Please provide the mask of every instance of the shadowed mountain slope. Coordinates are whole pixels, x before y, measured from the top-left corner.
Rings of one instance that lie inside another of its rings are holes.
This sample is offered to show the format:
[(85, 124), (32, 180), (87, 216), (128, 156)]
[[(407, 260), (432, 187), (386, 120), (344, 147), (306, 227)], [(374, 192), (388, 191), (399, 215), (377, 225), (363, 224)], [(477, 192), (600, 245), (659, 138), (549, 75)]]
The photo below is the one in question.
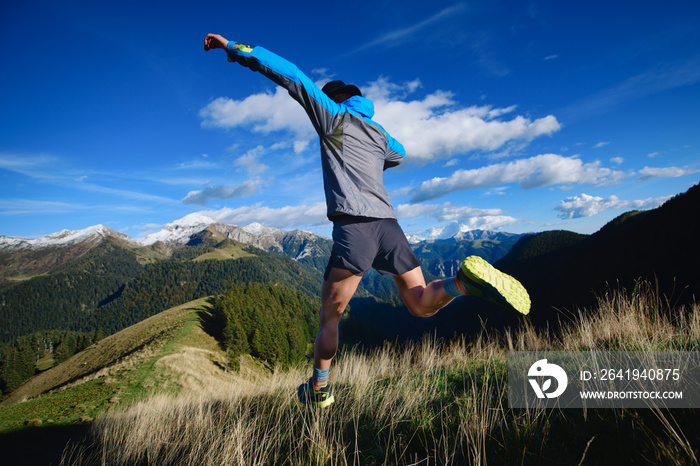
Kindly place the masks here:
[(590, 236), (577, 235), (569, 232), (546, 232), (522, 238), (496, 266), (519, 279), (529, 290), (533, 303), (532, 320), (541, 324), (557, 315), (555, 308), (561, 310), (594, 305), (596, 293), (603, 293), (609, 288), (623, 287), (629, 289), (641, 278), (657, 284), (660, 294), (673, 303), (692, 303), (700, 294), (700, 247), (697, 237), (700, 226), (700, 185), (696, 185), (685, 193), (677, 195), (658, 208), (648, 211), (632, 211), (618, 217)]

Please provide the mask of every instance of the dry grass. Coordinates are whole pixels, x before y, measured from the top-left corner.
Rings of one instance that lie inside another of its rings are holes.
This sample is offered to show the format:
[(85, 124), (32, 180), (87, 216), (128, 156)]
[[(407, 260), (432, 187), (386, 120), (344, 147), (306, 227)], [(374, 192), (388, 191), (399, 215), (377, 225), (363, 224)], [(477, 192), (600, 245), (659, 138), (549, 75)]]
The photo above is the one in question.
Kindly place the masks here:
[(90, 441), (68, 447), (62, 464), (159, 465), (354, 464), (497, 464), (582, 463), (643, 461), (649, 464), (697, 463), (696, 451), (700, 445), (693, 410), (668, 411), (654, 410), (603, 410), (583, 416), (578, 412), (507, 408), (507, 356), (509, 350), (672, 349), (697, 350), (700, 334), (700, 310), (697, 306), (671, 313), (645, 284), (628, 294), (615, 292), (601, 297), (597, 313), (581, 314), (555, 338), (528, 325), (496, 335), (481, 335), (473, 341), (460, 340), (444, 345), (426, 338), (421, 344), (399, 348), (388, 346), (367, 354), (352, 350), (340, 355), (331, 371), (336, 403), (326, 410), (303, 409), (296, 401), (296, 387), (308, 376), (306, 367), (241, 375), (198, 371), (198, 361), (204, 361), (196, 351), (163, 362), (191, 379), (178, 397), (156, 396), (123, 411), (109, 414), (95, 421)]

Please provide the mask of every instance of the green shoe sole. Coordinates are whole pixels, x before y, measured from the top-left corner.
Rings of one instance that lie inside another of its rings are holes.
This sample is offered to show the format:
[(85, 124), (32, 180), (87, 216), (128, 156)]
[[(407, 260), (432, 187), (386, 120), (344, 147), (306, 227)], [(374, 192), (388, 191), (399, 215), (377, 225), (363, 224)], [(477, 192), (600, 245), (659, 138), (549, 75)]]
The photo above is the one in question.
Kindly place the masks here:
[(298, 400), (302, 405), (311, 406), (318, 408), (324, 408), (329, 406), (335, 401), (333, 395), (330, 390), (330, 387), (325, 387), (317, 391), (311, 388), (311, 379), (310, 380), (300, 385), (298, 389)]
[(334, 397), (332, 394), (330, 397), (322, 401), (315, 401), (309, 404), (317, 408), (325, 408), (329, 406), (335, 402)]
[[(530, 312), (531, 302), (528, 292), (519, 281), (495, 268), (482, 258), (477, 256), (469, 256), (463, 262), (461, 266), (461, 270), (466, 277), (473, 282), (485, 292), (486, 296), (481, 296), (475, 293), (478, 297), (502, 304), (506, 304), (522, 314), (526, 315)], [(464, 285), (469, 289), (469, 284)]]

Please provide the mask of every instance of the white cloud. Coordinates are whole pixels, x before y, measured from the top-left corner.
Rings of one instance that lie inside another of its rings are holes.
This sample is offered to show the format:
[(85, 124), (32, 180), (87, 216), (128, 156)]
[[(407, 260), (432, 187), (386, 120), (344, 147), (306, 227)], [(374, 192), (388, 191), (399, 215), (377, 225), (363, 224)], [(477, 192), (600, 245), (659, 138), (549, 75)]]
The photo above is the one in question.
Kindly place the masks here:
[(562, 127), (553, 115), (534, 120), (518, 115), (508, 120), (499, 119), (515, 110), (515, 106), (496, 108), (489, 106), (459, 107), (450, 92), (436, 91), (419, 100), (398, 100), (395, 95), (402, 92), (410, 94), (417, 86), (415, 81), (401, 85), (392, 84), (385, 78), (381, 78), (366, 89), (365, 93), (375, 103), (376, 119), (388, 132), (403, 144), (407, 152), (407, 161), (422, 163), (443, 159), (448, 159), (454, 155), (477, 150), (492, 151), (500, 149), (513, 142), (528, 142), (539, 136), (550, 135)]
[(221, 168), (219, 163), (215, 161), (209, 160), (205, 160), (205, 156), (201, 159), (196, 159), (182, 162), (175, 167), (175, 169), (180, 170), (196, 170), (200, 169), (205, 170), (217, 170)]
[(621, 199), (614, 195), (604, 198), (588, 195), (584, 193), (577, 196), (567, 198), (561, 201), (560, 205), (555, 207), (555, 210), (561, 212), (559, 217), (565, 219), (572, 219), (593, 216), (604, 211), (611, 209), (634, 209), (643, 210), (655, 208), (662, 204), (672, 196), (667, 196), (663, 197), (629, 201)]
[[(419, 80), (396, 84), (385, 78), (381, 78), (365, 87), (364, 95), (373, 100), (376, 111), (376, 121), (386, 128), (407, 150), (407, 160), (421, 164), (442, 159), (450, 159), (453, 155), (476, 150), (491, 151), (505, 148), (510, 144), (524, 145), (537, 137), (558, 131), (561, 126), (553, 115), (533, 120), (517, 114), (508, 120), (503, 117), (514, 112), (517, 107), (494, 108), (490, 106), (460, 107), (450, 92), (436, 91), (418, 100), (408, 100), (408, 96), (422, 86)], [(255, 132), (289, 131), (295, 135), (294, 150), (298, 153), (306, 148), (310, 140), (315, 137), (313, 129), (300, 105), (288, 96), (286, 91), (278, 86), (273, 93), (254, 94), (242, 100), (235, 100), (223, 97), (217, 98), (199, 111), (203, 126), (224, 128), (245, 127)]]
[(697, 173), (698, 170), (688, 168), (672, 167), (657, 168), (644, 166), (644, 168), (639, 171), (639, 175), (640, 179), (644, 180), (656, 177), (679, 177), (691, 174)]
[(523, 189), (531, 189), (562, 184), (581, 184), (602, 185), (611, 184), (631, 175), (625, 172), (602, 167), (600, 162), (584, 163), (580, 159), (573, 157), (566, 157), (555, 154), (545, 154), (506, 163), (499, 163), (476, 169), (455, 171), (452, 175), (446, 178), (437, 177), (424, 182), (415, 190), (410, 202), (415, 203), (438, 198), (454, 192), (494, 186), (509, 183), (518, 183)]
[(624, 158), (622, 157), (614, 157), (610, 159), (611, 162), (617, 164), (617, 165), (621, 165), (624, 161)]
[(153, 181), (167, 185), (181, 186), (204, 185), (210, 182), (210, 178), (200, 177), (168, 177), (165, 176), (161, 177), (152, 177)]
[(131, 228), (139, 230), (145, 230), (162, 229), (164, 225), (163, 224), (153, 223), (148, 223), (144, 224), (140, 224), (132, 226)]
[[(96, 183), (99, 181), (124, 179), (130, 181), (136, 180), (139, 174), (131, 173), (125, 173), (115, 170), (101, 172), (84, 168), (76, 169), (71, 168), (65, 160), (51, 155), (41, 154), (10, 154), (0, 152), (0, 168), (20, 174), (42, 183), (52, 184), (66, 188), (104, 194), (122, 199), (128, 199), (165, 204), (175, 204), (176, 200), (157, 195), (153, 195), (141, 192), (118, 188), (113, 188)], [(95, 183), (86, 183), (87, 179), (96, 180)], [(128, 183), (119, 183), (120, 187)]]
[(68, 203), (59, 201), (44, 201), (28, 199), (18, 199), (0, 199), (0, 215), (23, 215), (32, 214), (37, 215), (65, 213), (70, 212), (75, 212), (90, 209), (90, 206), (72, 203)]
[(443, 221), (449, 221), (453, 220), (462, 221), (477, 217), (496, 216), (502, 214), (504, 211), (500, 209), (477, 209), (469, 207), (459, 206), (455, 206), (448, 202), (441, 204), (402, 204), (397, 206), (396, 212), (399, 219), (412, 218), (422, 216), (428, 216)]
[(309, 145), (309, 141), (307, 140), (299, 140), (294, 142), (293, 146), (295, 154), (299, 154), (303, 153), (307, 149)]
[(610, 144), (610, 142), (605, 141), (601, 141), (594, 145), (594, 148), (600, 148)]
[(494, 187), (494, 188), (488, 191), (484, 192), (485, 195), (489, 195), (506, 196), (509, 194), (506, 192), (508, 188), (506, 187)]
[(15, 153), (8, 153), (0, 152), (0, 169), (2, 169), (24, 175), (31, 178), (46, 181), (53, 181), (73, 179), (76, 174), (66, 169), (62, 160), (54, 156), (47, 154)]
[(173, 204), (177, 202), (176, 200), (157, 195), (153, 195), (135, 191), (131, 191), (120, 189), (111, 188), (99, 185), (80, 183), (70, 187), (76, 187), (91, 192), (106, 194), (125, 199), (131, 199), (149, 202), (152, 203)]
[(432, 240), (452, 238), (466, 232), (474, 230), (489, 230), (494, 231), (506, 226), (517, 224), (523, 221), (507, 216), (487, 216), (485, 217), (473, 217), (461, 222), (454, 221), (444, 225), (436, 225), (425, 231), (419, 232), (414, 232), (411, 236), (415, 238)]
[(434, 223), (435, 220), (445, 223), (434, 225), (425, 231), (413, 232), (413, 236), (428, 239), (443, 239), (452, 237), (460, 233), (476, 229), (491, 230), (496, 230), (504, 226), (516, 224), (523, 221), (504, 214), (502, 209), (478, 209), (461, 206), (455, 206), (448, 202), (442, 204), (401, 204), (396, 208), (398, 219), (403, 220), (410, 218), (425, 217), (432, 219), (429, 223)]
[(390, 196), (391, 198), (409, 195), (410, 194), (414, 192), (415, 188), (408, 186), (391, 191)]
[(190, 191), (182, 201), (184, 204), (194, 204), (205, 205), (211, 199), (226, 199), (236, 197), (244, 197), (254, 195), (263, 183), (262, 180), (257, 179), (255, 180), (247, 180), (242, 183), (232, 187), (224, 186), (209, 186), (202, 190)]
[(323, 225), (328, 224), (326, 202), (318, 202), (310, 205), (287, 206), (279, 208), (270, 208), (259, 203), (251, 206), (245, 206), (237, 208), (225, 208), (213, 211), (205, 211), (199, 212), (210, 217), (218, 222), (242, 226), (255, 222), (268, 226), (287, 229)]
[(413, 25), (403, 28), (390, 31), (383, 34), (377, 38), (369, 42), (364, 44), (350, 53), (356, 53), (366, 49), (381, 46), (395, 46), (404, 42), (409, 39), (416, 37), (416, 34), (422, 31), (432, 25), (446, 19), (454, 18), (454, 16), (464, 9), (465, 5), (459, 2), (458, 4), (448, 7), (429, 17)]
[(301, 106), (289, 96), (286, 90), (278, 86), (273, 93), (253, 94), (242, 100), (235, 100), (224, 97), (219, 97), (200, 110), (199, 115), (202, 119), (202, 125), (206, 127), (231, 128), (240, 126), (247, 127), (256, 132), (268, 133), (283, 130), (291, 131), (301, 139), (309, 139), (314, 133), (313, 128)]
[(513, 225), (522, 222), (522, 220), (507, 216), (489, 216), (485, 217), (477, 217), (469, 219), (465, 222), (461, 223), (461, 227), (460, 232), (463, 232), (477, 229), (486, 230), (497, 230), (505, 226)]
[(244, 168), (249, 175), (258, 175), (264, 172), (269, 168), (267, 165), (263, 164), (258, 161), (259, 157), (265, 153), (265, 150), (261, 144), (255, 148), (250, 150), (245, 154), (234, 161), (234, 166)]

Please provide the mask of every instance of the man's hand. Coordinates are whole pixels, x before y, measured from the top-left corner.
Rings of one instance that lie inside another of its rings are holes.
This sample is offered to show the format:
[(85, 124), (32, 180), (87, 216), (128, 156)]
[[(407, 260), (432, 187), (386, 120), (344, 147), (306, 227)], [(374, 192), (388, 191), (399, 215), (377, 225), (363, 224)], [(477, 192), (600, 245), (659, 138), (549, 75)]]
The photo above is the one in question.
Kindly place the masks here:
[(217, 34), (208, 34), (204, 40), (204, 50), (207, 51), (211, 49), (221, 48), (225, 50), (229, 41), (222, 36)]

